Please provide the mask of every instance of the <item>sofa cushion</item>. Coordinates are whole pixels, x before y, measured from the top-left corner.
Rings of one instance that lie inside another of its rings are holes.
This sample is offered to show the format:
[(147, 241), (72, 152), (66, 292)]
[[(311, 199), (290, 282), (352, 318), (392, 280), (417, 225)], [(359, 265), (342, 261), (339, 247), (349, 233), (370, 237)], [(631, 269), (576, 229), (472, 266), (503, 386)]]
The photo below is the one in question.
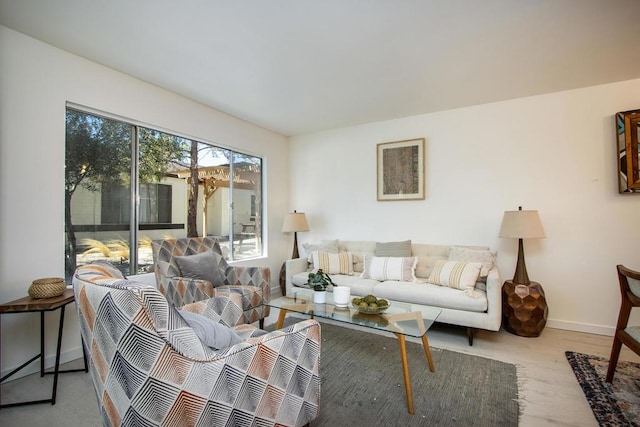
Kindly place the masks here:
[(379, 257), (409, 257), (412, 255), (411, 240), (404, 240), (406, 241), (390, 242), (376, 242), (375, 255)]
[(412, 256), (418, 257), (418, 263), (416, 267), (416, 277), (427, 279), (432, 271), (433, 267), (438, 260), (448, 260), (450, 246), (446, 245), (438, 245), (416, 244), (412, 244)]
[(408, 281), (415, 281), (415, 269), (417, 262), (417, 257), (374, 257), (368, 255), (364, 257), (364, 269), (361, 278), (369, 278), (381, 281), (389, 280)]
[(482, 263), (473, 263), (449, 261), (437, 261), (429, 277), (428, 281), (433, 284), (450, 287), (456, 289), (473, 291), (482, 266)]
[(376, 241), (339, 241), (339, 252), (351, 252), (353, 260), (353, 271), (357, 273), (362, 273), (364, 266), (364, 255), (375, 255)]
[(359, 275), (361, 274), (364, 269), (364, 257), (371, 254), (355, 251), (357, 252), (349, 252), (352, 254), (353, 268), (353, 272), (358, 274)]
[(303, 252), (300, 256), (304, 258), (306, 257), (309, 262), (313, 262), (312, 257), (311, 258), (313, 251), (320, 251), (332, 253), (339, 253), (338, 244), (338, 240), (336, 239), (334, 240), (323, 240), (319, 243), (314, 244), (312, 243), (303, 243), (302, 246)]
[(378, 298), (384, 298), (395, 301), (431, 306), (441, 308), (474, 312), (486, 312), (488, 305), (486, 293), (482, 291), (475, 290), (474, 292), (478, 294), (478, 298), (470, 298), (465, 292), (460, 290), (427, 283), (422, 284), (409, 282), (385, 281), (376, 286), (373, 292)]
[(207, 250), (196, 254), (184, 256), (175, 256), (174, 258), (180, 271), (180, 276), (183, 277), (209, 281), (215, 286), (221, 285), (224, 281), (224, 277), (218, 266), (222, 257), (221, 255), (211, 250)]
[(451, 246), (449, 253), (449, 260), (452, 261), (478, 262), (482, 263), (482, 267), (479, 276), (486, 278), (490, 270), (493, 266), (497, 257), (497, 252), (489, 250), (467, 248), (456, 246)]
[(321, 269), (328, 274), (349, 274), (353, 272), (353, 266), (351, 253), (348, 252), (332, 253), (320, 251), (315, 251), (312, 253), (313, 265), (313, 269), (316, 270)]

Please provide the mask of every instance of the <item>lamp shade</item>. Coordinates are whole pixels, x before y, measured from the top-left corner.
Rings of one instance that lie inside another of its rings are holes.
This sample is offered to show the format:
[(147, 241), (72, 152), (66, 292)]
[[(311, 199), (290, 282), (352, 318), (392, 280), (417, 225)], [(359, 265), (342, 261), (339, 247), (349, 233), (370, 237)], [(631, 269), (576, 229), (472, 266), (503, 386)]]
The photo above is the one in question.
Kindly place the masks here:
[(516, 238), (520, 239), (539, 238), (544, 238), (546, 236), (537, 210), (518, 210), (516, 211), (505, 211), (499, 235), (499, 237), (506, 238)]
[(293, 213), (289, 213), (285, 215), (282, 230), (282, 232), (296, 232), (309, 231), (309, 226), (305, 214), (301, 212), (299, 213), (294, 211)]

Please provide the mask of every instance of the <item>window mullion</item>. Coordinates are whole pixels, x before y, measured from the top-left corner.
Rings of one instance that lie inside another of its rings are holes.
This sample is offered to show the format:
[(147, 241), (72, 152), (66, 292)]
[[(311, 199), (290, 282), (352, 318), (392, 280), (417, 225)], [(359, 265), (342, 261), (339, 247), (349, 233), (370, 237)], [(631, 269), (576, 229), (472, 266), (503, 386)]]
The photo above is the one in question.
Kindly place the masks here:
[(138, 238), (139, 208), (140, 198), (139, 191), (139, 131), (137, 126), (132, 126), (131, 167), (130, 189), (131, 193), (130, 214), (130, 222), (129, 226), (130, 230), (130, 274), (138, 274)]
[(234, 217), (234, 193), (233, 189), (234, 163), (234, 154), (236, 154), (232, 151), (230, 152), (229, 171), (229, 211), (230, 225), (229, 223), (230, 231), (229, 245), (230, 253), (229, 257), (232, 261), (234, 258), (234, 240), (235, 236)]

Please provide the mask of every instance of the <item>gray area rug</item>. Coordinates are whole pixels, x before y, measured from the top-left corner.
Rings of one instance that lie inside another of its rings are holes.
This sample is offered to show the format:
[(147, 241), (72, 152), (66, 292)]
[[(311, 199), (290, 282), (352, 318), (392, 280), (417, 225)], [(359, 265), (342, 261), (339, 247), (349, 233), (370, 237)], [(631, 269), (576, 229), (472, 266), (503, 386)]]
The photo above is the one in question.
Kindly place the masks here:
[[(408, 415), (398, 343), (395, 338), (322, 323), (321, 375), (322, 379), (320, 418), (311, 423), (311, 427), (328, 426), (517, 426), (518, 417), (516, 369), (514, 365), (479, 357), (431, 348), (436, 372), (431, 374), (421, 345), (407, 341), (407, 350), (414, 397), (415, 416)], [(95, 394), (90, 375), (83, 373), (60, 374), (56, 405), (44, 404), (25, 407), (0, 409), (0, 427), (16, 427), (101, 426)], [(48, 398), (51, 392), (52, 377), (34, 375), (2, 385), (2, 403), (31, 398)], [(63, 369), (82, 367), (80, 359), (64, 365)], [(300, 320), (291, 317), (286, 324)]]
[[(393, 335), (385, 336), (321, 322), (322, 343), (321, 352), (321, 410), (319, 419), (311, 423), (311, 427), (348, 425), (360, 426), (517, 426), (519, 413), (516, 369), (514, 365), (494, 360), (435, 348), (431, 348), (436, 372), (431, 374), (422, 345), (407, 341), (407, 352), (413, 392), (415, 416), (408, 414), (398, 341)], [(291, 318), (286, 320), (286, 325), (300, 320)]]

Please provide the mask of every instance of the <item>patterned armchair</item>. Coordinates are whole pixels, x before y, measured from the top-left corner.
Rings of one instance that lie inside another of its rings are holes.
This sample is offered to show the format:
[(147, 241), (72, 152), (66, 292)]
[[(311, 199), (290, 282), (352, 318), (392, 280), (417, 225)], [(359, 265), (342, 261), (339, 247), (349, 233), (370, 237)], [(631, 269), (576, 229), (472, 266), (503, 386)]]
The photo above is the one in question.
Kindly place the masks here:
[[(266, 267), (229, 266), (225, 260), (218, 242), (215, 238), (207, 237), (200, 238), (196, 237), (152, 241), (152, 247), (156, 277), (158, 288), (165, 296), (170, 303), (177, 307), (187, 304), (216, 296), (229, 296), (234, 293), (241, 297), (245, 324), (260, 321), (260, 328), (264, 327), (264, 319), (270, 314), (270, 307), (262, 303), (270, 301), (270, 269)], [(210, 250), (214, 252), (222, 277), (222, 283), (212, 283), (206, 280), (181, 277), (180, 269), (176, 261), (176, 257), (198, 254)]]
[[(105, 262), (79, 267), (75, 272), (73, 283), (83, 343), (90, 358), (90, 370), (104, 426), (243, 426), (304, 425), (318, 417), (320, 393), (319, 363), (320, 359), (320, 326), (315, 320), (306, 320), (278, 331), (267, 333), (247, 324), (232, 327), (244, 341), (220, 350), (214, 350), (204, 345), (165, 297), (152, 286), (125, 280), (116, 268)], [(186, 305), (183, 309), (202, 314), (228, 325), (242, 323), (242, 310), (237, 304), (238, 297), (232, 295)]]

